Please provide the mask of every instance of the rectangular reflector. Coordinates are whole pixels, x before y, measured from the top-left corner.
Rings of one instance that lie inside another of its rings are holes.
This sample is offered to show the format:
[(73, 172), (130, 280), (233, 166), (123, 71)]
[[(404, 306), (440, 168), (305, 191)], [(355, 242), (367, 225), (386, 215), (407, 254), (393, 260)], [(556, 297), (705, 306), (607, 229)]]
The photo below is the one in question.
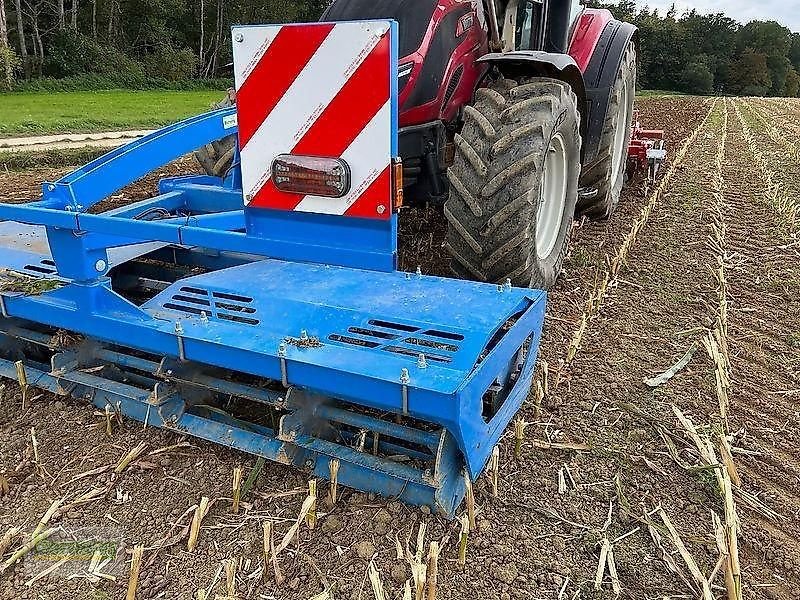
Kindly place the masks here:
[(340, 198), (346, 195), (350, 190), (351, 185), (350, 168), (344, 160), (336, 158), (281, 154), (276, 157), (272, 164), (272, 179), (277, 189), (283, 192), (335, 198)]

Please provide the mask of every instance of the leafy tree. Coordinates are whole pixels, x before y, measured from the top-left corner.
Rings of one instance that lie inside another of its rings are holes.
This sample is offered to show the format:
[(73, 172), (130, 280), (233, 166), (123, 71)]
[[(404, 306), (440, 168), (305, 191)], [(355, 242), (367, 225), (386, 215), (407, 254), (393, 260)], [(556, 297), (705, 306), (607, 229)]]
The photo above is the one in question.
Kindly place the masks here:
[(776, 96), (782, 95), (785, 88), (786, 79), (791, 64), (788, 57), (792, 44), (792, 34), (790, 30), (775, 21), (752, 21), (743, 27), (740, 33), (738, 42), (740, 49), (750, 48), (757, 52), (764, 54), (767, 58), (767, 65), (770, 73), (771, 85), (767, 93)]
[(704, 55), (700, 55), (691, 59), (682, 72), (680, 80), (680, 86), (681, 90), (691, 93), (705, 95), (709, 95), (713, 93), (714, 89), (714, 76), (711, 71), (708, 64), (708, 57)]
[(712, 73), (714, 90), (722, 91), (725, 86), (732, 56), (736, 54), (737, 42), (740, 26), (736, 21), (722, 14), (702, 15), (693, 10), (684, 15), (680, 20), (680, 25), (684, 31), (684, 41), (687, 53), (691, 55), (704, 55), (706, 68)]
[(767, 56), (750, 48), (746, 48), (732, 67), (731, 76), (731, 89), (736, 93), (747, 96), (765, 96), (773, 86), (767, 62)]
[(789, 52), (789, 58), (795, 70), (800, 71), (800, 33), (793, 33), (792, 36), (791, 46)]
[(789, 97), (800, 97), (800, 75), (792, 66), (787, 75), (785, 87), (784, 96)]

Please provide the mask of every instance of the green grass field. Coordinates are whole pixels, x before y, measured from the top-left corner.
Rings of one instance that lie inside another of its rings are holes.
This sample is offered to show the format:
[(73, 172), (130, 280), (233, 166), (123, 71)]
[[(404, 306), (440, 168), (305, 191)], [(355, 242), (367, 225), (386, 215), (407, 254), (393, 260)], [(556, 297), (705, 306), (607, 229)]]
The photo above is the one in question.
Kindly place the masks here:
[(109, 90), (96, 92), (14, 93), (0, 94), (0, 137), (73, 133), (156, 128), (204, 111), (225, 94), (219, 91), (143, 91)]

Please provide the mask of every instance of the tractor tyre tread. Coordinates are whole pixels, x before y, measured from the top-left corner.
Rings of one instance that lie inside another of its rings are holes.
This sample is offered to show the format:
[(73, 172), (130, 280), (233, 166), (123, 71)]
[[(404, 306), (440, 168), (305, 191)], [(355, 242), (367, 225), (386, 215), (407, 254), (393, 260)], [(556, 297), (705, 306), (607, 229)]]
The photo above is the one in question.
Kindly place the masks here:
[[(612, 181), (614, 143), (623, 99), (623, 85), (626, 81), (635, 88), (637, 67), (637, 58), (635, 42), (631, 41), (626, 49), (612, 89), (600, 141), (598, 155), (591, 163), (585, 166), (581, 175), (580, 188), (598, 190), (594, 198), (578, 199), (578, 214), (586, 216), (593, 220), (603, 220), (610, 217), (618, 205), (625, 179), (625, 167), (629, 142), (625, 144), (624, 153), (616, 181)], [(628, 106), (629, 122), (633, 117), (633, 106)], [(621, 124), (630, 131), (632, 122)]]
[[(562, 81), (545, 78), (532, 78), (518, 82), (503, 78), (477, 91), (471, 109), (465, 110), (463, 128), (456, 137), (454, 162), (447, 173), (452, 185), (443, 211), (448, 225), (445, 247), (452, 259), (451, 270), (458, 277), (480, 281), (503, 283), (509, 278), (515, 286), (545, 289), (552, 287), (559, 273), (568, 249), (577, 197), (581, 141), (577, 98), (569, 85)], [(566, 204), (557, 242), (549, 256), (540, 258), (536, 248), (536, 221), (542, 175), (546, 154), (556, 133), (560, 134), (566, 146), (567, 170)]]
[[(231, 135), (206, 145), (195, 151), (195, 157), (206, 174), (212, 176), (223, 178), (228, 174), (233, 164), (236, 144), (236, 135)], [(217, 109), (230, 107), (235, 105), (232, 93), (228, 92), (223, 100), (211, 107)]]

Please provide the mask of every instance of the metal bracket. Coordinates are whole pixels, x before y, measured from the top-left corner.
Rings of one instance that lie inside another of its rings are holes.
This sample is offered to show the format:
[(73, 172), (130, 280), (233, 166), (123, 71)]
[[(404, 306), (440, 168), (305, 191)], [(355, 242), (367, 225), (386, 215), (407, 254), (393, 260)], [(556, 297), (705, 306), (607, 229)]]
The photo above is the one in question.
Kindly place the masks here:
[(1, 294), (0, 295), (0, 315), (5, 318), (9, 317), (5, 301), (5, 297)]

